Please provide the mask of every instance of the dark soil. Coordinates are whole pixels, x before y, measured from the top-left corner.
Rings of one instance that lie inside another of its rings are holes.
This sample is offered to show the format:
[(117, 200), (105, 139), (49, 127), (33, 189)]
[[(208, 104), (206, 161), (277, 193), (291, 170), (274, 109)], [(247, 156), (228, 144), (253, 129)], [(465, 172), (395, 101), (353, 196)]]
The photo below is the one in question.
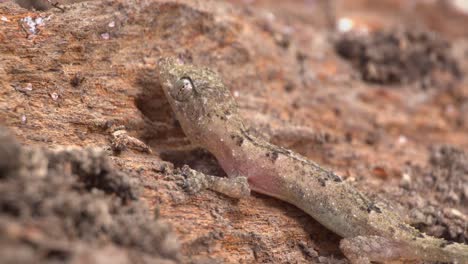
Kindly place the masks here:
[(468, 240), (468, 231), (466, 227), (467, 220), (465, 215), (461, 212), (468, 202), (468, 153), (450, 146), (439, 146), (432, 150), (429, 162), (430, 166), (422, 172), (420, 176), (416, 177), (414, 184), (409, 184), (411, 190), (409, 194), (410, 198), (407, 201), (410, 208), (417, 208), (410, 213), (413, 220), (413, 224), (424, 232), (433, 236), (442, 237), (450, 241), (456, 241), (460, 243), (466, 243)]
[(369, 35), (363, 35), (355, 33), (343, 34), (336, 43), (336, 49), (339, 54), (345, 58), (352, 61), (358, 68), (364, 81), (384, 84), (407, 83), (415, 81), (421, 81), (424, 85), (428, 85), (434, 74), (443, 74), (447, 75), (451, 78), (457, 79), (462, 77), (457, 63), (450, 53), (450, 46), (448, 42), (434, 32), (424, 31), (397, 29), (376, 31)]
[(62, 148), (55, 150), (48, 150), (41, 148), (25, 148), (20, 146), (13, 137), (8, 134), (5, 129), (0, 128), (0, 218), (0, 254), (2, 263), (116, 263), (156, 263), (173, 263), (178, 257), (178, 247), (174, 237), (167, 225), (156, 219), (138, 199), (140, 190), (139, 184), (124, 173), (113, 168), (103, 152), (96, 149)]

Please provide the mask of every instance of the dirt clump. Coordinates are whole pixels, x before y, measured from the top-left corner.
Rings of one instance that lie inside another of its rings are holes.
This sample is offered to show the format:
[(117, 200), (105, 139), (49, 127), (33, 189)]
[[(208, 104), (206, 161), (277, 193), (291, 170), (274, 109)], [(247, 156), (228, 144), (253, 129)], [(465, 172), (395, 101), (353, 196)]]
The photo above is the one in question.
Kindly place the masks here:
[(428, 167), (423, 169), (414, 168), (414, 173), (421, 176), (415, 177), (413, 181), (402, 184), (404, 191), (402, 195), (406, 199), (398, 199), (403, 203), (406, 208), (411, 208), (410, 215), (412, 225), (424, 232), (432, 236), (441, 237), (450, 241), (454, 241), (460, 243), (466, 243), (468, 240), (468, 230), (466, 230), (466, 204), (468, 200), (468, 154), (462, 150), (449, 146), (437, 146), (431, 150)]
[(358, 67), (363, 80), (371, 83), (388, 84), (401, 84), (419, 81), (424, 85), (428, 85), (438, 78), (443, 78), (444, 81), (453, 79), (457, 79), (461, 77), (461, 73), (457, 62), (450, 53), (450, 47), (449, 43), (437, 34), (427, 31), (396, 29), (390, 30), (383, 30), (364, 35), (348, 33), (342, 35), (336, 43), (335, 47), (337, 52), (343, 57), (349, 60)]
[(52, 150), (36, 147), (23, 147), (4, 129), (0, 128), (0, 190), (0, 253), (3, 263), (129, 263), (176, 263), (178, 259), (178, 245), (168, 225), (154, 218), (145, 206), (138, 199), (141, 187), (137, 181), (126, 174), (113, 168), (103, 151), (96, 148), (63, 147)]
[(454, 204), (463, 205), (468, 203), (468, 153), (456, 148), (448, 146), (441, 146), (433, 149), (431, 153), (430, 162), (432, 169), (427, 178), (430, 186), (435, 188), (435, 192), (440, 200), (448, 201)]

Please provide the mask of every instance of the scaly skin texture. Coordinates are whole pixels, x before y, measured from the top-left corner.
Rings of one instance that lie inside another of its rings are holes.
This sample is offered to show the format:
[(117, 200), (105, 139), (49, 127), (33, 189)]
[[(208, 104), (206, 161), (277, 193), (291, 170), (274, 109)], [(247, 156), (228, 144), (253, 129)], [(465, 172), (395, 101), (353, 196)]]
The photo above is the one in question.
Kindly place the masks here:
[(291, 151), (271, 144), (248, 133), (238, 112), (236, 103), (218, 75), (209, 69), (192, 65), (185, 65), (173, 58), (164, 58), (159, 61), (160, 81), (166, 96), (184, 131), (191, 141), (210, 151), (217, 159), (229, 178), (221, 178), (203, 174), (185, 167), (182, 174), (188, 178), (186, 182), (191, 192), (197, 192), (207, 187), (230, 196), (239, 197), (250, 194), (243, 182), (254, 191), (275, 197), (295, 205), (303, 210), (322, 224), (344, 238), (340, 243), (341, 250), (352, 263), (368, 263), (372, 261), (391, 261), (403, 259), (464, 263), (468, 263), (468, 246), (449, 242), (425, 235), (402, 221), (398, 215), (383, 206), (374, 202), (345, 182), (340, 177), (299, 155)]

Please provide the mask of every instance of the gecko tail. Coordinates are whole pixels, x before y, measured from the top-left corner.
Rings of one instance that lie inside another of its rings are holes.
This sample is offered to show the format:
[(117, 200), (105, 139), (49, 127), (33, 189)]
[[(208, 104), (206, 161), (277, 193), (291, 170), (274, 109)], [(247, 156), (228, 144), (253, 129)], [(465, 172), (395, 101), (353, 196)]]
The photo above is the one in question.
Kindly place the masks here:
[(371, 263), (371, 261), (378, 261), (382, 262), (404, 260), (421, 260), (433, 262), (441, 262), (459, 264), (468, 264), (468, 245), (456, 243), (452, 243), (444, 240), (426, 236), (409, 241), (400, 241), (377, 236), (358, 236), (358, 237), (342, 239), (340, 247), (346, 257), (354, 264)]
[(447, 255), (450, 260), (456, 263), (464, 264), (468, 264), (468, 245), (456, 243), (453, 243), (449, 245), (444, 246), (443, 253)]
[(429, 236), (425, 236), (424, 238), (416, 240), (415, 246), (414, 247), (417, 252), (421, 255), (421, 259), (430, 261), (449, 262), (457, 264), (468, 264), (468, 245), (459, 243), (451, 242), (441, 239), (434, 238)]
[(429, 261), (434, 262), (434, 261), (447, 263), (462, 264), (468, 264), (468, 245), (452, 242), (447, 241), (443, 239), (436, 238), (429, 236), (425, 235), (422, 237), (407, 243), (407, 245), (402, 244), (405, 249), (401, 251), (404, 252), (402, 258), (415, 259)]

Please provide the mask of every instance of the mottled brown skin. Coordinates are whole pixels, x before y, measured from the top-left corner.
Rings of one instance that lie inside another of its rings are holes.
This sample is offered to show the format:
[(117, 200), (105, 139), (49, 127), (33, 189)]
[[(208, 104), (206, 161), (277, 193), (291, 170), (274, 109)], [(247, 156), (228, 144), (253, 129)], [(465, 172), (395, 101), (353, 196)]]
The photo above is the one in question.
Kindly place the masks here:
[[(187, 168), (183, 169), (194, 192), (208, 188), (236, 197), (249, 194), (238, 180), (246, 177), (251, 190), (289, 202), (300, 208), (322, 224), (344, 238), (339, 245), (342, 251), (352, 263), (369, 263), (369, 261), (390, 261), (404, 259), (468, 263), (468, 246), (430, 237), (404, 223), (397, 214), (380, 205), (373, 202), (332, 172), (291, 151), (271, 144), (248, 133), (238, 112), (236, 103), (218, 75), (210, 69), (183, 64), (174, 58), (164, 58), (159, 61), (160, 79), (164, 92), (184, 131), (191, 141), (209, 150), (217, 159), (230, 178), (221, 178), (202, 174)], [(244, 188), (238, 191), (234, 188)]]

